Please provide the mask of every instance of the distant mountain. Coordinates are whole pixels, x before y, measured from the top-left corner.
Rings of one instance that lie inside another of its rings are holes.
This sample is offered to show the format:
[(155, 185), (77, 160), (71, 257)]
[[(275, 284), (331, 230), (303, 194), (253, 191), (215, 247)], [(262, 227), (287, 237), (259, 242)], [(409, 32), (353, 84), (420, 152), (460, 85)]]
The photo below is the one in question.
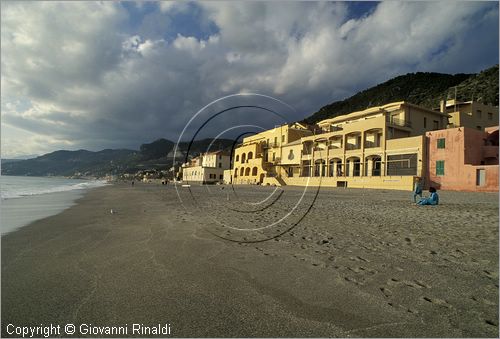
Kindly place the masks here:
[(102, 176), (108, 173), (116, 173), (122, 170), (126, 169), (126, 164), (137, 158), (137, 151), (127, 150), (113, 150), (107, 149), (97, 152), (93, 152), (85, 150), (70, 151), (60, 150), (37, 157), (37, 158), (5, 163), (2, 159), (2, 175), (52, 176), (53, 175), (61, 176), (84, 175), (91, 175)]
[(22, 159), (1, 159), (2, 164), (15, 162), (18, 161), (22, 161)]
[(457, 74), (453, 75), (437, 73), (427, 73), (421, 72), (408, 74), (396, 77), (383, 83), (360, 92), (344, 100), (334, 102), (324, 107), (304, 120), (309, 123), (314, 123), (329, 118), (396, 101), (406, 101), (429, 108), (439, 108), (439, 101), (447, 97), (451, 99), (455, 97), (455, 86), (457, 87), (457, 100), (475, 100), (498, 105), (498, 95), (499, 67), (496, 65), (477, 74)]
[[(32, 159), (22, 160), (2, 159), (2, 166), (1, 171), (2, 175), (41, 176), (103, 176), (110, 174), (132, 173), (142, 169), (167, 169), (171, 167), (174, 159), (170, 155), (176, 143), (165, 139), (159, 139), (150, 143), (141, 144), (139, 151), (124, 149), (117, 150), (107, 149), (96, 152), (85, 150), (70, 151), (62, 150), (49, 153)], [(213, 139), (204, 139), (193, 142), (189, 152), (190, 157), (195, 156), (202, 152), (206, 152)], [(233, 145), (233, 140), (225, 139), (218, 139), (212, 144), (211, 150), (227, 149)], [(190, 142), (180, 142), (177, 157), (179, 161), (183, 161)]]

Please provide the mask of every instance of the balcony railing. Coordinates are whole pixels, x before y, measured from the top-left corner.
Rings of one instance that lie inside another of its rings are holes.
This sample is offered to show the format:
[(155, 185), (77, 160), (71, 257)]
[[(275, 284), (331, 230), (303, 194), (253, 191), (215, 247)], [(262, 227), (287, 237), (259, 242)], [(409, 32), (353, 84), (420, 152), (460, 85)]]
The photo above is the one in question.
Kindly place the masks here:
[(387, 117), (387, 122), (392, 125), (403, 127), (411, 127), (411, 122), (403, 119), (395, 118), (391, 117)]
[(367, 141), (365, 143), (365, 148), (373, 148), (380, 147), (380, 143)]
[(360, 149), (360, 145), (350, 144), (346, 144), (346, 150), (355, 150)]
[(266, 148), (274, 148), (279, 146), (279, 143), (275, 142), (277, 143), (273, 142), (268, 142), (270, 143), (265, 143), (263, 147)]
[(342, 147), (342, 145), (330, 145), (329, 144), (328, 149), (341, 149)]
[(498, 158), (499, 150), (499, 146), (487, 145), (486, 146), (482, 146), (483, 156), (485, 158)]

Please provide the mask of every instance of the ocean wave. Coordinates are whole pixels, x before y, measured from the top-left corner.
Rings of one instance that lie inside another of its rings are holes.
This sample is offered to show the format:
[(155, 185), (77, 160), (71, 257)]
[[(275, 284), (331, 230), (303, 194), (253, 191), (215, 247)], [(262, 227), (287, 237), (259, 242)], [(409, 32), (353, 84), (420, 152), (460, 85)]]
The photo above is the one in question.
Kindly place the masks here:
[(109, 182), (105, 180), (93, 180), (91, 181), (68, 185), (60, 185), (48, 188), (33, 188), (22, 190), (24, 189), (8, 190), (2, 190), (1, 195), (2, 200), (8, 199), (19, 198), (29, 196), (39, 195), (51, 193), (64, 192), (68, 191), (88, 189), (98, 187), (109, 185)]

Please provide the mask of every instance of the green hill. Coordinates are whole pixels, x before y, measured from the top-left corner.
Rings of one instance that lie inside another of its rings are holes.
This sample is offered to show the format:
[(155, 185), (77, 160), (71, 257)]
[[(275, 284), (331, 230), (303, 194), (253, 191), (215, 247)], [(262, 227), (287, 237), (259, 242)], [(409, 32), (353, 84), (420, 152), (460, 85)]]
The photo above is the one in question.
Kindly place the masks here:
[[(141, 144), (139, 151), (125, 149), (117, 150), (107, 149), (96, 152), (85, 150), (70, 151), (64, 150), (55, 151), (32, 159), (14, 161), (2, 159), (1, 175), (40, 176), (72, 176), (76, 174), (88, 176), (103, 176), (107, 174), (133, 173), (138, 170), (151, 169), (167, 169), (171, 167), (174, 159), (167, 156), (174, 148), (175, 143), (165, 139), (159, 139), (150, 143)], [(206, 151), (213, 139), (194, 140), (190, 148), (189, 155), (194, 156)], [(226, 149), (233, 145), (233, 140), (225, 139), (219, 139), (212, 145), (211, 150)], [(190, 142), (180, 142), (178, 150), (178, 160), (183, 161)]]
[(360, 92), (342, 101), (337, 101), (325, 106), (303, 121), (313, 123), (329, 118), (396, 101), (405, 101), (433, 109), (439, 107), (439, 101), (446, 97), (450, 99), (455, 97), (455, 85), (457, 89), (457, 100), (475, 100), (498, 105), (498, 64), (477, 74), (457, 74), (453, 75), (437, 73), (419, 72), (399, 76), (373, 87)]

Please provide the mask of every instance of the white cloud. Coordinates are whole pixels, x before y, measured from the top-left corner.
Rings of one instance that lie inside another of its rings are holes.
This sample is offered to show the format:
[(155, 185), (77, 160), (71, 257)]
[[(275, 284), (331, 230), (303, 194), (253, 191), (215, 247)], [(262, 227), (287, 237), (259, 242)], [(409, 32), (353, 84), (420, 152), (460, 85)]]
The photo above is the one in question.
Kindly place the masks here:
[[(22, 152), (15, 142), (23, 140), (23, 153), (45, 152), (54, 147), (68, 147), (98, 149), (106, 147), (136, 147), (141, 143), (160, 137), (177, 138), (179, 132), (194, 112), (220, 96), (245, 91), (274, 95), (296, 107), (303, 118), (323, 105), (399, 74), (415, 71), (473, 72), (498, 62), (498, 6), (492, 3), (406, 2), (382, 2), (368, 15), (351, 19), (347, 3), (313, 2), (244, 2), (158, 3), (158, 10), (173, 16), (181, 13), (185, 15), (198, 5), (204, 22), (212, 21), (219, 30), (206, 39), (179, 33), (173, 41), (161, 39), (154, 28), (155, 36), (124, 29), (131, 19), (123, 6), (115, 2), (38, 2), (3, 3), (2, 8), (2, 132), (8, 128), (7, 136), (2, 133), (2, 152)], [(156, 25), (163, 30), (164, 22), (149, 21), (148, 25)], [(176, 29), (169, 23), (167, 30)]]

